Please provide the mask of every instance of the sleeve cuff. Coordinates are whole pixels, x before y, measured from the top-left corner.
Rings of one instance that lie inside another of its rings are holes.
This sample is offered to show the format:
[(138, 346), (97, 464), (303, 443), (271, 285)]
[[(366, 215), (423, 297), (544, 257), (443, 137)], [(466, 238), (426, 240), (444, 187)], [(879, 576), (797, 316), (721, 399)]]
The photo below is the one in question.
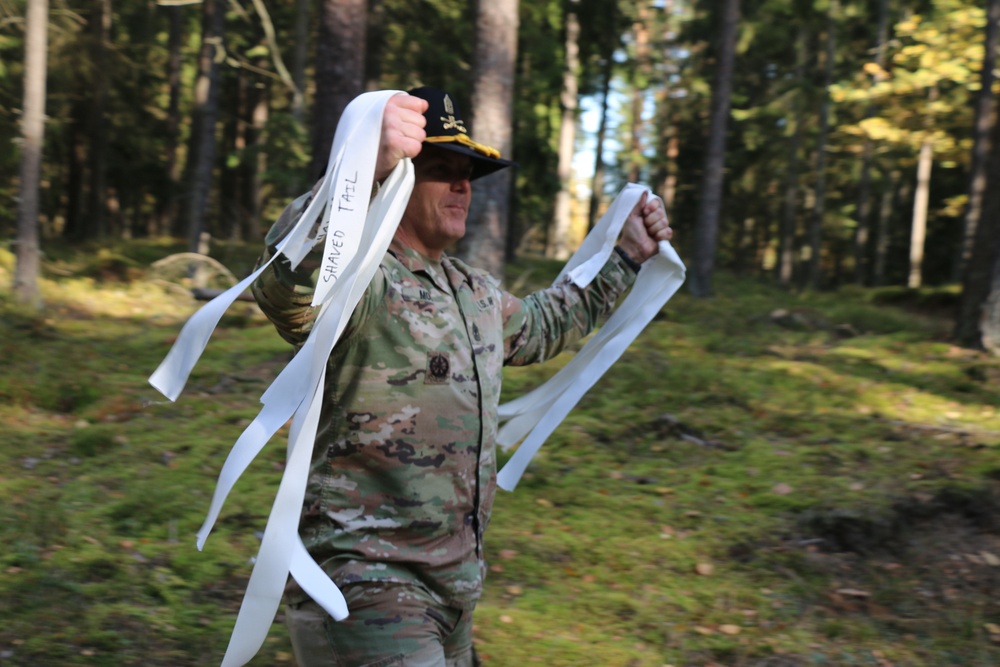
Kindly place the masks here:
[(621, 259), (624, 264), (630, 268), (633, 272), (637, 274), (641, 268), (641, 264), (624, 251), (620, 246), (616, 245), (614, 249)]

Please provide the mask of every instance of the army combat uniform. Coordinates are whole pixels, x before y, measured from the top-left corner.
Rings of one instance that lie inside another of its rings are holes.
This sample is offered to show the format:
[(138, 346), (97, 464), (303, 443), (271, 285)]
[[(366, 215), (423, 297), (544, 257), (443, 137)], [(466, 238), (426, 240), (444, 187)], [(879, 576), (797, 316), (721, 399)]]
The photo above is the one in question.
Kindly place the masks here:
[[(590, 332), (634, 280), (635, 274), (615, 253), (588, 288), (580, 289), (567, 280), (522, 299), (503, 291), (490, 276), (446, 255), (436, 262), (394, 241), (329, 358), (321, 417), (300, 528), (306, 548), (346, 595), (351, 614), (345, 622), (334, 623), (292, 583), (286, 596), (290, 619), (318, 625), (319, 645), (326, 639), (342, 660), (316, 661), (308, 664), (393, 664), (393, 659), (421, 642), (409, 625), (436, 624), (443, 636), (471, 656), (471, 612), (481, 594), (485, 571), (483, 540), (496, 488), (495, 435), (503, 365), (526, 365), (549, 359)], [(310, 305), (318, 260), (310, 255), (294, 273), (282, 257), (252, 287), (258, 303), (285, 339), (297, 347), (307, 339), (315, 311)], [(290, 205), (268, 235), (264, 260), (308, 203), (306, 195)], [(384, 659), (368, 663), (350, 657), (350, 641), (385, 643)], [(292, 626), (296, 654), (331, 650), (329, 646), (313, 646)], [(365, 629), (381, 631), (380, 639), (365, 639)]]

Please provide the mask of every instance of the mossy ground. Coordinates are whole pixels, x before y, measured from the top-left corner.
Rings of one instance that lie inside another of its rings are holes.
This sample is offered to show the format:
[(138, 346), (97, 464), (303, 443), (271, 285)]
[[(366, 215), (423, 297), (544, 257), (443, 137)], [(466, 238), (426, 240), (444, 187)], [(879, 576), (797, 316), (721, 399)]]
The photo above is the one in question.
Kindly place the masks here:
[[(711, 301), (678, 295), (549, 439), (516, 492), (499, 494), (487, 541), (491, 574), (476, 619), (476, 643), (485, 665), (771, 666), (822, 665), (998, 665), (1000, 652), (1000, 360), (948, 344), (947, 295), (923, 300), (895, 292), (849, 289), (823, 294), (792, 294), (723, 274)], [(229, 447), (256, 412), (260, 394), (289, 357), (288, 349), (252, 305), (240, 303), (226, 316), (178, 403), (170, 404), (145, 383), (196, 304), (181, 291), (147, 279), (146, 266), (177, 247), (137, 242), (93, 254), (55, 247), (46, 263), (44, 316), (28, 317), (14, 308), (8, 290), (13, 258), (0, 255), (0, 415), (5, 426), (0, 468), (0, 665), (213, 665), (224, 651), (283, 464), (282, 439), (275, 439), (240, 481), (203, 553), (194, 549), (194, 537)], [(511, 370), (505, 377), (505, 399), (536, 386), (570, 357), (566, 354), (546, 366)], [(293, 665), (283, 625), (277, 622), (254, 665)], [(511, 282), (527, 290), (556, 274), (551, 262), (527, 262), (512, 269)], [(231, 244), (217, 257), (235, 273), (244, 274), (256, 250)]]

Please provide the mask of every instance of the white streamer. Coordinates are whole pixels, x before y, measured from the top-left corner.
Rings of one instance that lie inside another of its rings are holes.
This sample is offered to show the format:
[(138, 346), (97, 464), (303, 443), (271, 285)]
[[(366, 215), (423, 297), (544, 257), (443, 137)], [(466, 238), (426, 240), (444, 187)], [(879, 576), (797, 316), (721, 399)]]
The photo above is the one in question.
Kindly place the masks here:
[[(198, 310), (185, 324), (171, 350), (151, 376), (150, 383), (173, 402), (178, 397), (224, 312), (280, 254), (296, 268), (315, 244), (309, 234), (323, 213), (319, 237), (324, 236), (324, 256), (312, 305), (320, 307), (306, 342), (261, 397), (263, 408), (237, 440), (223, 466), (197, 544), (201, 550), (234, 484), (279, 428), (292, 418), (286, 466), (222, 666), (239, 667), (253, 658), (267, 637), (289, 573), (302, 589), (338, 621), (349, 615), (345, 599), (336, 585), (308, 553), (297, 531), (321, 410), (327, 359), (384, 258), (413, 189), (414, 175), (409, 159), (401, 160), (369, 206), (384, 109), (389, 99), (401, 91), (381, 91), (360, 96), (347, 107), (338, 126), (327, 173), (296, 225), (276, 247), (272, 257), (247, 278)], [(532, 393), (499, 407), (501, 418), (509, 420), (497, 436), (506, 447), (528, 436), (497, 479), (502, 488), (513, 489), (534, 453), (583, 394), (616, 359), (683, 281), (683, 265), (668, 244), (662, 243), (659, 257), (646, 263), (624, 303), (567, 367)], [(625, 219), (646, 188), (630, 184), (619, 196), (559, 276), (568, 275), (580, 287), (590, 283), (607, 260)]]
[[(531, 460), (548, 437), (588, 390), (596, 383), (679, 288), (685, 278), (685, 267), (670, 244), (662, 240), (657, 255), (645, 262), (627, 296), (604, 325), (563, 369), (538, 388), (499, 407), (498, 416), (504, 423), (497, 435), (497, 443), (505, 450), (525, 438), (513, 456), (497, 475), (497, 483), (500, 488), (513, 491)], [(580, 287), (587, 286), (608, 259), (626, 217), (638, 202), (646, 188), (630, 184), (623, 189), (560, 274), (570, 276)]]
[(280, 254), (288, 258), (294, 268), (312, 249), (311, 231), (321, 212), (325, 211), (320, 235), (326, 233), (321, 279), (312, 303), (320, 308), (305, 344), (263, 395), (261, 411), (236, 442), (222, 468), (206, 519), (198, 534), (198, 548), (202, 548), (232, 487), (263, 447), (287, 420), (293, 417), (286, 466), (222, 666), (237, 667), (249, 661), (264, 642), (281, 599), (288, 574), (335, 619), (342, 620), (349, 612), (340, 590), (306, 551), (297, 530), (321, 408), (327, 359), (388, 249), (413, 188), (413, 167), (409, 159), (401, 160), (369, 206), (381, 131), (381, 120), (386, 102), (400, 90), (364, 94), (349, 105), (342, 116), (331, 151), (330, 167), (314, 198), (288, 235), (279, 243), (273, 256), (250, 276), (200, 309), (187, 321), (170, 352), (150, 378), (150, 383), (173, 401), (178, 396), (225, 310)]

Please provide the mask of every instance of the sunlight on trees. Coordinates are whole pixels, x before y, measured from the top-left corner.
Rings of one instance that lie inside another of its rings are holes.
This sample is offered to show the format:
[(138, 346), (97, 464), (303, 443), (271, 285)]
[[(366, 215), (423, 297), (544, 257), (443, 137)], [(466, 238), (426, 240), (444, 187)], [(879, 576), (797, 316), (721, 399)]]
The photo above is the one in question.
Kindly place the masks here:
[[(648, 182), (666, 201), (696, 290), (708, 294), (713, 271), (730, 270), (771, 279), (791, 289), (825, 289), (847, 284), (937, 285), (961, 279), (972, 254), (983, 179), (971, 175), (984, 164), (992, 96), (980, 94), (988, 22), (986, 8), (970, 0), (929, 0), (923, 3), (765, 0), (748, 3), (734, 23), (734, 56), (728, 106), (714, 95), (726, 61), (720, 20), (729, 5), (705, 0), (545, 0), (513, 6), (513, 46), (497, 46), (500, 30), (477, 30), (477, 6), (457, 0), (385, 0), (362, 4), (249, 1), (221, 3), (211, 25), (201, 19), (216, 2), (152, 5), (134, 0), (92, 0), (80, 13), (58, 5), (48, 20), (48, 143), (40, 167), (37, 222), (41, 238), (180, 236), (254, 240), (325, 161), (329, 138), (344, 101), (366, 88), (448, 87), (471, 116), (488, 112), (478, 107), (484, 58), (507, 54), (509, 71), (487, 105), (507, 104), (509, 112), (478, 122), (477, 134), (509, 133), (510, 154), (520, 164), (509, 185), (486, 197), (501, 214), (487, 245), (475, 251), (497, 275), (516, 253), (561, 255), (627, 180)], [(18, 137), (25, 73), (25, 0), (5, 4), (0, 31), (0, 131)], [(21, 151), (0, 156), (0, 228), (14, 232)], [(582, 109), (595, 109), (594, 119), (583, 132)], [(573, 163), (589, 165), (584, 174), (566, 170)]]

